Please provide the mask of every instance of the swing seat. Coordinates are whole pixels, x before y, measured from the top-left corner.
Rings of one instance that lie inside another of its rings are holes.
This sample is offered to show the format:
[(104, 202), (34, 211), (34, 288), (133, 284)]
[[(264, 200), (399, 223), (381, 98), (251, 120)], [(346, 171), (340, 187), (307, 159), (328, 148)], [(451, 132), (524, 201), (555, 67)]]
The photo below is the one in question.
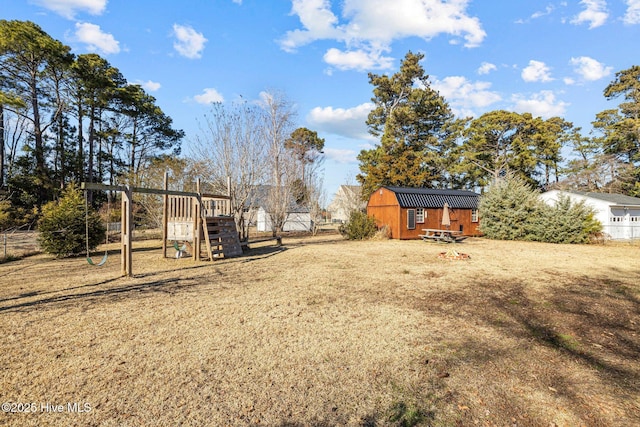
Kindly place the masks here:
[(176, 259), (178, 259), (184, 256), (188, 247), (186, 242), (180, 247), (177, 241), (174, 241), (173, 246), (176, 251)]
[(91, 258), (92, 257), (87, 257), (86, 259), (89, 264), (93, 266), (102, 266), (106, 263), (108, 256), (108, 251), (105, 251), (105, 253), (102, 259), (97, 263), (94, 262)]
[(182, 247), (180, 247), (177, 241), (174, 241), (173, 245), (176, 251), (186, 251), (187, 249), (187, 243), (185, 242)]

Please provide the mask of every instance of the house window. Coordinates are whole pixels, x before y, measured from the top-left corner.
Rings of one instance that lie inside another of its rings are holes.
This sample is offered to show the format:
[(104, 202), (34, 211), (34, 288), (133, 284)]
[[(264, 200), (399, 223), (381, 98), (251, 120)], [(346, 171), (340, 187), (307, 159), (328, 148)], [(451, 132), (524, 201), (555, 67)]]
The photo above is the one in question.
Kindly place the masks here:
[(472, 209), (471, 214), (471, 221), (474, 222), (478, 222), (479, 215), (478, 213), (478, 209)]
[(424, 208), (417, 208), (416, 211), (416, 223), (424, 223), (425, 221), (426, 213)]
[(416, 210), (414, 209), (408, 209), (407, 212), (407, 229), (411, 230), (416, 228)]

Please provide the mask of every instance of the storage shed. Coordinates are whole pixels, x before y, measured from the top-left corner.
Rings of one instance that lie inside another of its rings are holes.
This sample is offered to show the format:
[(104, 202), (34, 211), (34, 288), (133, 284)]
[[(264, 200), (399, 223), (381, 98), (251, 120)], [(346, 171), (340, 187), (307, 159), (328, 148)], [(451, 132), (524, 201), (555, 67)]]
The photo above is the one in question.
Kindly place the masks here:
[[(419, 235), (424, 234), (423, 229), (448, 229), (461, 232), (463, 236), (471, 236), (480, 235), (478, 209), (479, 195), (470, 191), (441, 189), (413, 188), (385, 186), (372, 193), (367, 204), (367, 214), (374, 218), (378, 227), (387, 226), (393, 239), (420, 239)], [(448, 227), (442, 225), (445, 202), (448, 206), (450, 223)]]
[[(286, 219), (283, 225), (282, 232), (288, 232), (299, 231), (308, 232), (312, 230), (313, 226), (313, 222), (308, 208), (299, 207), (292, 207), (287, 213)], [(256, 229), (260, 232), (269, 232), (273, 231), (273, 225), (271, 219), (271, 217), (264, 207), (259, 207), (257, 214)]]
[(541, 194), (542, 200), (549, 204), (554, 204), (561, 195), (567, 196), (574, 202), (583, 202), (594, 209), (596, 219), (603, 225), (603, 231), (607, 237), (616, 240), (627, 240), (640, 239), (640, 198), (637, 198), (619, 194), (587, 192), (554, 190), (551, 190)]

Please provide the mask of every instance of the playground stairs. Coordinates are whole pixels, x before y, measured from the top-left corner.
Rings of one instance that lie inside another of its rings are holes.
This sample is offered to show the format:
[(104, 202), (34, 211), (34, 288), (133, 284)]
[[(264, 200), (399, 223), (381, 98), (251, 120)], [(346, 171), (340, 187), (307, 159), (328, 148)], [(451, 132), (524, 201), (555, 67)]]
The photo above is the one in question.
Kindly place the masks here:
[(204, 219), (204, 225), (203, 230), (205, 235), (204, 238), (209, 260), (214, 260), (220, 258), (228, 258), (242, 255), (242, 249), (235, 223), (233, 217), (210, 217)]

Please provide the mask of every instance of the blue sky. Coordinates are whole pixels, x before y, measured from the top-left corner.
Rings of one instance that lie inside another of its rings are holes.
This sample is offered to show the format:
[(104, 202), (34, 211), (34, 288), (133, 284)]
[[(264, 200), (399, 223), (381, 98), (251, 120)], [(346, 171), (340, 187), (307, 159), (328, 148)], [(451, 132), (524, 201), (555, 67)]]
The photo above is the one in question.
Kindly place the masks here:
[(614, 79), (615, 73), (640, 63), (636, 46), (640, 37), (640, 0), (516, 1), (464, 0), (197, 0), (183, 2), (160, 0), (0, 0), (0, 19), (32, 20), (51, 36), (72, 47), (74, 54), (96, 52), (105, 58), (131, 82), (141, 84), (186, 135), (182, 151), (188, 155), (195, 135), (202, 135), (198, 126), (214, 101), (232, 102), (240, 97), (258, 100), (262, 91), (281, 91), (297, 108), (297, 125), (315, 130), (325, 139), (326, 153), (324, 185), (329, 201), (340, 184), (354, 183), (358, 168), (356, 157), (360, 150), (376, 143), (367, 133), (365, 119), (371, 108), (372, 89), (366, 73), (395, 73), (408, 50), (426, 54), (422, 64), (432, 83), (459, 116), (477, 116), (490, 110), (505, 109), (544, 117), (561, 116), (589, 133), (595, 114), (619, 103), (603, 99), (603, 89)]

